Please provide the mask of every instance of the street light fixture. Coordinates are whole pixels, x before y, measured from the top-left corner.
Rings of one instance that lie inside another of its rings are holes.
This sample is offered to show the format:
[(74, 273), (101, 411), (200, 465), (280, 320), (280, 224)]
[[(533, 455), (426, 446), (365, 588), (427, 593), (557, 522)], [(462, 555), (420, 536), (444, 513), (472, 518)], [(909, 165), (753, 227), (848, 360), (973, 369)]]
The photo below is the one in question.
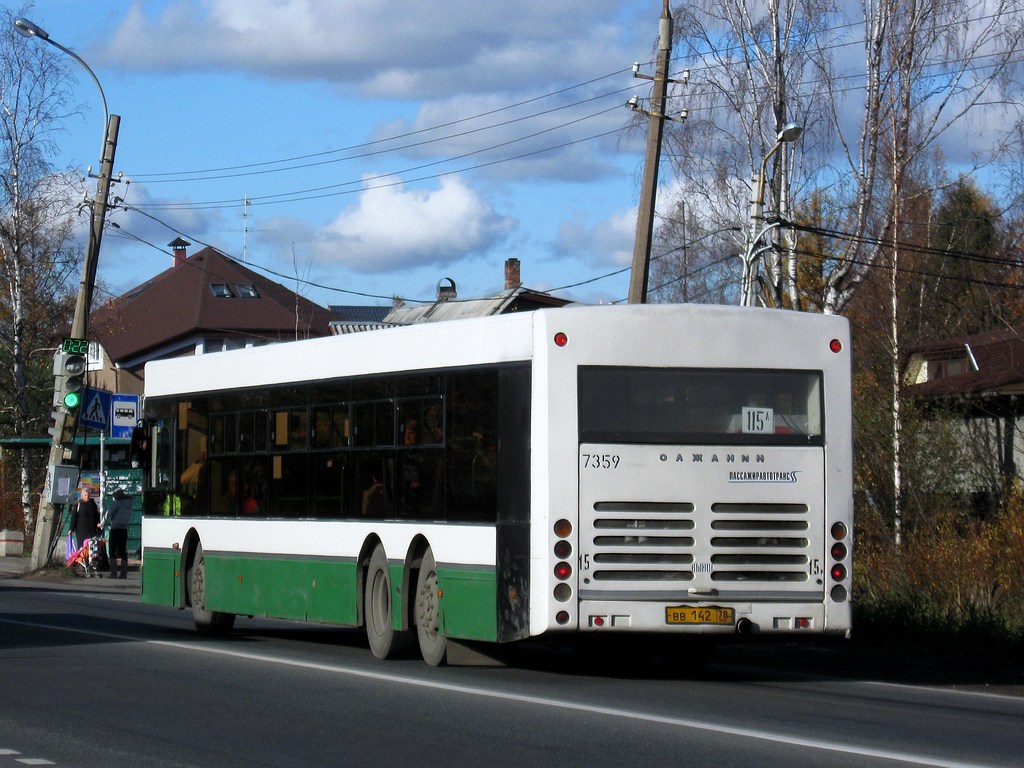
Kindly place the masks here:
[(21, 17), (15, 19), (13, 23), (18, 32), (26, 38), (36, 37), (52, 45), (73, 58), (81, 64), (89, 74), (96, 85), (101, 98), (104, 114), (104, 126), (109, 122), (109, 113), (105, 96), (101, 84), (93, 71), (86, 62), (71, 50), (51, 39), (46, 31), (29, 20)]
[(752, 306), (754, 302), (754, 286), (756, 282), (756, 262), (766, 248), (757, 246), (766, 233), (779, 225), (778, 221), (763, 226), (765, 183), (768, 161), (783, 144), (796, 141), (802, 135), (803, 127), (795, 123), (787, 123), (778, 133), (774, 144), (761, 161), (758, 175), (753, 182), (753, 192), (750, 203), (750, 232), (747, 251), (744, 258), (741, 288), (741, 306)]
[[(91, 305), (99, 252), (103, 232), (120, 120), (119, 116), (108, 112), (105, 95), (98, 79), (86, 62), (71, 50), (51, 39), (45, 30), (25, 18), (18, 18), (14, 22), (15, 27), (23, 36), (42, 40), (69, 55), (84, 67), (98, 88), (103, 106), (105, 121), (105, 130), (101, 151), (96, 195), (92, 203), (92, 213), (88, 240), (70, 337), (76, 339), (87, 339), (87, 321)], [(49, 545), (54, 529), (54, 510), (50, 499), (45, 492), (40, 498), (30, 567), (35, 568), (46, 566), (49, 555)], [(61, 464), (64, 456), (64, 436), (74, 428), (77, 414), (63, 410), (59, 404), (54, 414), (57, 426), (53, 431), (49, 462), (51, 476), (54, 468)], [(58, 394), (55, 382), (55, 403)]]

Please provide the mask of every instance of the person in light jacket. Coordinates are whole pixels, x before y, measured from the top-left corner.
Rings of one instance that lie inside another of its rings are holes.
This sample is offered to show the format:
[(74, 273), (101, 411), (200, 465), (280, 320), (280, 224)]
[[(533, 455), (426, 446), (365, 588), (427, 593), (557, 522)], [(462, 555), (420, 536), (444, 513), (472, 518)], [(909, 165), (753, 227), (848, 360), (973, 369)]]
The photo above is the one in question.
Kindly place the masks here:
[[(109, 521), (110, 531), (108, 542), (109, 550), (110, 578), (127, 579), (128, 563), (127, 545), (128, 529), (132, 511), (132, 497), (127, 495), (122, 489), (118, 488), (113, 494), (114, 502), (105, 510), (103, 523), (104, 527)], [(120, 573), (117, 573), (118, 558), (121, 561)]]

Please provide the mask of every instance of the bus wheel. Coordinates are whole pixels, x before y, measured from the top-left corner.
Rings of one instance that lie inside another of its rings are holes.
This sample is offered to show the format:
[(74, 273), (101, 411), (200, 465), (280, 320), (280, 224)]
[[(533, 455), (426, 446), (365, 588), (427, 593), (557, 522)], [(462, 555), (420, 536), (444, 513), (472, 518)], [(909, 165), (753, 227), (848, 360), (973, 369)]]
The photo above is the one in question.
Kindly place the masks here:
[(438, 582), (435, 561), (429, 548), (422, 559), (417, 579), (414, 614), (419, 648), (424, 661), (431, 666), (438, 666), (444, 662), (446, 653), (446, 638), (439, 632), (439, 611)]
[(409, 647), (411, 638), (410, 631), (396, 631), (393, 627), (392, 620), (391, 579), (387, 561), (382, 547), (377, 546), (372, 553), (367, 570), (364, 592), (364, 608), (366, 632), (370, 648), (376, 658), (381, 659), (393, 658)]
[(192, 610), (193, 618), (197, 632), (203, 635), (220, 635), (227, 634), (233, 626), (235, 618), (234, 614), (225, 613), (208, 610), (205, 605), (205, 560), (201, 544), (197, 544), (193, 560), (186, 576), (189, 600)]

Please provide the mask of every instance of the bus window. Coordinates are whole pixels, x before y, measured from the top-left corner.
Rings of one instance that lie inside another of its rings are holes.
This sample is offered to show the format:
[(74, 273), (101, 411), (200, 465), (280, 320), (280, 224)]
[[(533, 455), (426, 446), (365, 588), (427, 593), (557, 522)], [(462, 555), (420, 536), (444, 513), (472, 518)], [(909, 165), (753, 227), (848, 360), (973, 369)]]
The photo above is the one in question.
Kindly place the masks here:
[(581, 367), (579, 375), (579, 413), (580, 439), (585, 442), (713, 444), (821, 445), (824, 436), (821, 373), (811, 371), (724, 370)]

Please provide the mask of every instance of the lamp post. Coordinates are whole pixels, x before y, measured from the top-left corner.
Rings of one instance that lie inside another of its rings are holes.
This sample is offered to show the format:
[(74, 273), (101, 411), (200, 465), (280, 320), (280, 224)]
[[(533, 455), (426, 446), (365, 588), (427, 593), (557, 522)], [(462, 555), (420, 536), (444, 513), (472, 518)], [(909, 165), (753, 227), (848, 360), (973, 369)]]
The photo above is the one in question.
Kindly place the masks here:
[[(86, 339), (100, 246), (108, 203), (108, 197), (119, 129), (120, 117), (109, 113), (104, 92), (98, 78), (85, 61), (71, 50), (51, 39), (44, 29), (24, 18), (16, 18), (14, 24), (19, 33), (26, 37), (40, 39), (69, 55), (82, 65), (89, 74), (99, 90), (104, 112), (105, 128), (100, 158), (100, 171), (97, 177), (97, 191), (93, 201), (89, 235), (71, 331), (72, 338)], [(52, 502), (44, 491), (40, 499), (30, 566), (35, 569), (46, 565), (55, 522)], [(62, 432), (75, 426), (75, 413), (64, 413), (59, 416), (62, 428), (55, 431), (49, 459), (49, 473), (52, 477), (53, 467), (62, 463), (64, 452)], [(58, 393), (55, 385), (55, 403)]]
[(762, 238), (772, 229), (779, 226), (778, 222), (764, 225), (764, 205), (765, 183), (768, 161), (783, 144), (796, 141), (802, 133), (802, 127), (795, 123), (788, 123), (778, 133), (774, 144), (761, 161), (758, 175), (754, 178), (750, 203), (750, 231), (747, 250), (744, 259), (741, 286), (741, 306), (752, 306), (754, 302), (754, 286), (756, 282), (756, 265), (762, 253), (771, 246), (759, 247)]

